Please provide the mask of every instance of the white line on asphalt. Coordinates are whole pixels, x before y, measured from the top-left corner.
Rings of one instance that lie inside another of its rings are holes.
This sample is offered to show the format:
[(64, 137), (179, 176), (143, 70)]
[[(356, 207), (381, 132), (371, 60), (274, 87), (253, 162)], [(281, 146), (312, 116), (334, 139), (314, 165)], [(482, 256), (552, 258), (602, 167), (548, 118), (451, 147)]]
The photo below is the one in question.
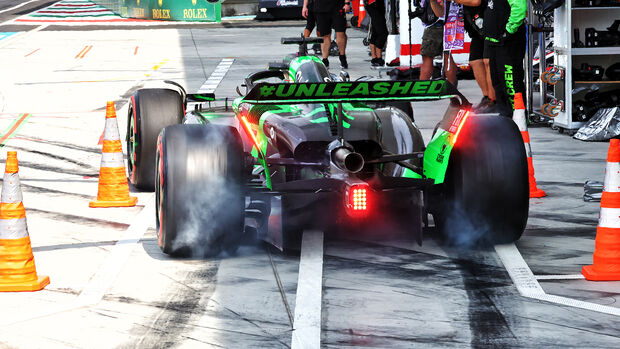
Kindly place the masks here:
[(320, 349), (321, 329), (322, 276), (323, 268), (323, 232), (319, 231), (304, 231), (302, 240), (297, 289), (295, 304), (294, 329), (292, 335), (291, 349)]
[(10, 8), (2, 10), (0, 12), (1, 13), (7, 12), (18, 8), (28, 4), (40, 0), (32, 0), (25, 2)]
[(147, 197), (145, 206), (123, 235), (112, 248), (112, 250), (103, 264), (95, 274), (74, 302), (50, 308), (35, 314), (25, 314), (18, 318), (13, 317), (9, 320), (0, 320), (0, 328), (30, 320), (49, 316), (97, 304), (103, 297), (116, 278), (135, 247), (149, 227), (153, 226), (154, 216), (154, 193)]
[(210, 76), (200, 88), (199, 87), (198, 93), (214, 93), (217, 88), (232, 65), (234, 61), (234, 58), (225, 58), (221, 60), (221, 61), (215, 69)]
[(582, 309), (618, 316), (620, 316), (620, 308), (612, 307), (573, 299), (559, 296), (546, 294), (538, 282), (527, 264), (514, 244), (508, 244), (504, 245), (496, 245), (495, 249), (520, 294), (525, 297)]
[(15, 41), (19, 39), (24, 38), (30, 35), (35, 32), (37, 32), (48, 27), (48, 24), (44, 25), (42, 25), (35, 28), (29, 31), (25, 32), (21, 32), (13, 35), (5, 39), (1, 42), (0, 43), (0, 48), (2, 48)]
[(537, 280), (566, 280), (581, 279), (585, 279), (583, 275), (581, 274), (574, 274), (572, 275), (537, 275), (535, 276)]

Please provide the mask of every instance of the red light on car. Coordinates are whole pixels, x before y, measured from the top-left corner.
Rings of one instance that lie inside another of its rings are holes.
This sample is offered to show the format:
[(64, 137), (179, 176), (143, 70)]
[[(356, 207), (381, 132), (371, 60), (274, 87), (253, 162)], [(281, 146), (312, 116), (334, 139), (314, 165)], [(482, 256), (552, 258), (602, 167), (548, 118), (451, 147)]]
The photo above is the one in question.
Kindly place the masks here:
[[(455, 122), (456, 123), (452, 125), (451, 129), (456, 126), (456, 129), (451, 140), (452, 144), (456, 144), (457, 139), (459, 134), (460, 134), (462, 128), (465, 123), (468, 116), (470, 112), (469, 110), (465, 110), (465, 111), (462, 110), (459, 114), (455, 120)], [(458, 126), (454, 125), (458, 122)]]
[(369, 197), (369, 191), (366, 185), (355, 185), (350, 187), (348, 193), (348, 200), (347, 207), (355, 213), (360, 213), (368, 211), (369, 203), (368, 199)]
[(246, 116), (241, 116), (241, 119), (245, 127), (246, 131), (250, 136), (254, 144), (259, 152), (261, 148), (260, 145), (260, 144), (254, 133), (250, 124), (245, 117)]

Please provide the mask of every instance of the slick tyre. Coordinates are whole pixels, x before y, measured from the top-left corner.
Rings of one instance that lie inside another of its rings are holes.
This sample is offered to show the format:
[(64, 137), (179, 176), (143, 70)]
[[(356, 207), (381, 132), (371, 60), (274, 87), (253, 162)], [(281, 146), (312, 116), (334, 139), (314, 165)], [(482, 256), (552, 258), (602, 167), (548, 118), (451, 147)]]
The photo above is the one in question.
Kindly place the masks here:
[(194, 256), (205, 257), (217, 255), (221, 250), (235, 251), (244, 230), (245, 197), (244, 190), (244, 163), (242, 142), (238, 131), (233, 127), (208, 124), (210, 125), (176, 125), (165, 127), (158, 138), (156, 162), (156, 226), (159, 245), (163, 252), (175, 256)]
[(169, 89), (139, 89), (131, 98), (128, 114), (127, 137), (127, 145), (129, 180), (138, 189), (149, 191), (154, 191), (155, 163), (155, 158), (157, 137), (162, 129), (167, 126), (181, 123), (184, 113), (184, 107), (182, 97), (177, 91)]
[(483, 117), (472, 116), (467, 120), (449, 157), (449, 163), (444, 184), (443, 196), (439, 212), (435, 216), (436, 224), (449, 245), (464, 246), (476, 246), (514, 242), (520, 238), (525, 228), (528, 216), (529, 202), (528, 171), (523, 141), (518, 129), (512, 120), (508, 118), (495, 116)]

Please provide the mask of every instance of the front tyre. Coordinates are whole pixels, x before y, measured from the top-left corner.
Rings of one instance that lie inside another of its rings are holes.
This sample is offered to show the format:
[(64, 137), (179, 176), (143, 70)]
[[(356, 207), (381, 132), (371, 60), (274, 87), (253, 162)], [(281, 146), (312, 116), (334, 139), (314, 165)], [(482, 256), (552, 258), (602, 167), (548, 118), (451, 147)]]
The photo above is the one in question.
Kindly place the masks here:
[(175, 125), (167, 127), (160, 134), (157, 145), (156, 167), (156, 226), (159, 246), (164, 253), (176, 256), (215, 256), (223, 249), (230, 251), (235, 250), (243, 233), (245, 197), (244, 191), (243, 148), (240, 136), (237, 129), (227, 126), (209, 124), (207, 125)]
[(520, 238), (525, 228), (528, 216), (529, 202), (529, 188), (526, 156), (523, 141), (518, 129), (511, 119), (497, 116), (484, 117), (480, 116), (472, 116), (466, 122), (450, 155), (440, 210), (435, 215), (436, 224), (450, 245), (467, 246), (496, 244), (514, 242)]

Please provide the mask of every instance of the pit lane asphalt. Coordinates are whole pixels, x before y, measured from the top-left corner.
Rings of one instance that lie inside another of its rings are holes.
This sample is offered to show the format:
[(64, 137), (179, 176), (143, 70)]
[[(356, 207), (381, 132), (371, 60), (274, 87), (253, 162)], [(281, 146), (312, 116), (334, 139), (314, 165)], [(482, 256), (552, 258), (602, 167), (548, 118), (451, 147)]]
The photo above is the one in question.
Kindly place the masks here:
[[(268, 61), (277, 61), (296, 48), (279, 45), (279, 37), (299, 35), (303, 24), (288, 27), (212, 28), (119, 29), (87, 30), (83, 28), (43, 29), (0, 48), (1, 99), (0, 129), (4, 129), (21, 113), (33, 114), (2, 150), (18, 150), (25, 206), (39, 275), (50, 275), (52, 283), (44, 290), (36, 293), (0, 294), (1, 314), (0, 347), (93, 348), (126, 347), (290, 347), (292, 327), (275, 280), (268, 253), (272, 255), (291, 309), (295, 310), (299, 257), (283, 255), (262, 246), (243, 247), (236, 256), (209, 259), (172, 259), (159, 252), (152, 227), (147, 230), (99, 302), (94, 305), (71, 307), (99, 272), (148, 201), (149, 193), (137, 193), (140, 207), (102, 210), (87, 208), (88, 201), (96, 195), (99, 154), (98, 140), (102, 132), (105, 101), (116, 100), (122, 139), (126, 120), (126, 99), (135, 89), (166, 79), (179, 81), (191, 91), (199, 88), (224, 57), (236, 59), (215, 94), (221, 97), (234, 97), (234, 89), (248, 73), (265, 68)], [(323, 271), (321, 342), (324, 347), (480, 348), (487, 347), (577, 347), (600, 348), (618, 347), (619, 317), (521, 297), (495, 251), (445, 248), (429, 229), (421, 248), (404, 232), (381, 232), (374, 238), (357, 236), (353, 230), (346, 238), (326, 238)], [(524, 237), (516, 244), (535, 275), (577, 275), (582, 265), (591, 263), (599, 204), (581, 201), (583, 181), (603, 178), (607, 144), (578, 142), (547, 128), (530, 128), (538, 186), (547, 191), (548, 198), (530, 200), (530, 217)], [(540, 280), (547, 293), (617, 307), (619, 283), (592, 283), (581, 280)], [(361, 44), (362, 32), (349, 31), (349, 72), (353, 78), (376, 73), (368, 69), (369, 58)], [(415, 118), (426, 139), (445, 110), (445, 102), (415, 103)], [(460, 90), (474, 102), (481, 98), (473, 80), (461, 81)], [(88, 45), (94, 46), (83, 58), (75, 58)], [(331, 57), (332, 70), (338, 72), (337, 57)]]

